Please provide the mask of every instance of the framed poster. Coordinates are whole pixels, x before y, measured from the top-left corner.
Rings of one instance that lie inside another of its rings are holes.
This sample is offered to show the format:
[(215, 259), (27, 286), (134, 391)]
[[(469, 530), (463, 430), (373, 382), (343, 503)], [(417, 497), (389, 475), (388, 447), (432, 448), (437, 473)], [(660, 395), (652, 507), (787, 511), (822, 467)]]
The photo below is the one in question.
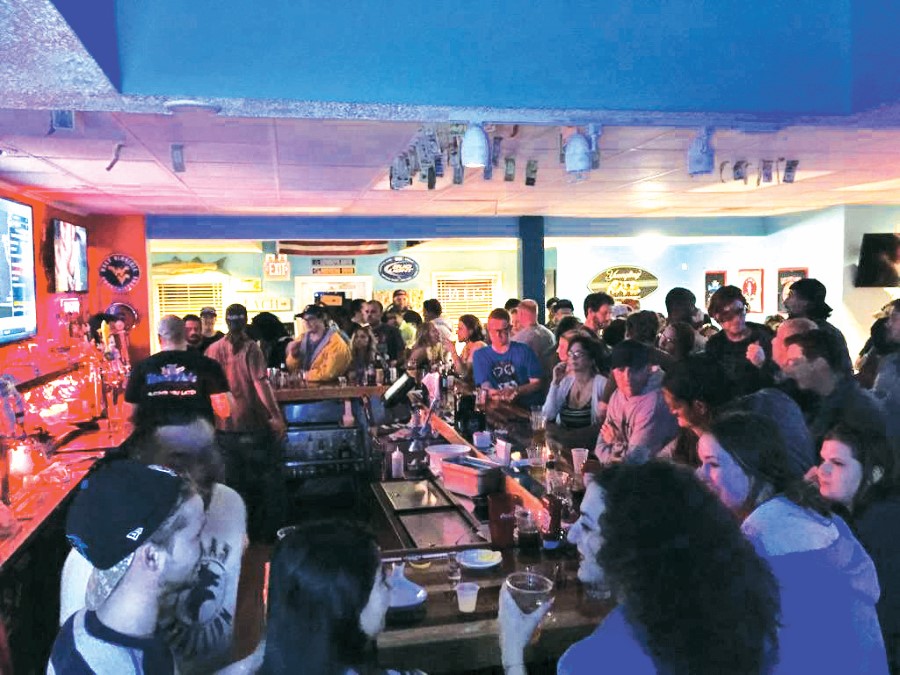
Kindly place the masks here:
[(778, 307), (777, 311), (780, 313), (787, 313), (787, 309), (784, 302), (789, 293), (791, 285), (795, 282), (808, 277), (808, 268), (784, 268), (778, 270), (777, 277), (777, 289)]
[(763, 295), (763, 269), (760, 268), (756, 269), (747, 269), (739, 270), (738, 277), (739, 286), (748, 303), (748, 313), (756, 313), (760, 314), (764, 312)]
[(727, 284), (727, 275), (725, 271), (706, 271), (705, 276), (704, 288), (705, 290), (705, 302), (704, 307), (708, 307), (712, 295), (720, 288)]

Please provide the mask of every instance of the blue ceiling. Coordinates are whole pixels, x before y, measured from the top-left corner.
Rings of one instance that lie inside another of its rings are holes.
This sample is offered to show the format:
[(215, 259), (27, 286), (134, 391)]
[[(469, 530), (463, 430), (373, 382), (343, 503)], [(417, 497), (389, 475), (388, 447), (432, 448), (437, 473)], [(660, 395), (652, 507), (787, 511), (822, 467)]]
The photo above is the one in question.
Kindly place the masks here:
[(754, 3), (743, 0), (557, 0), (553, 2), (509, 0), (432, 3), (411, 0), (315, 3), (301, 0), (244, 1), (240, 0), (154, 0), (150, 2), (103, 0), (53, 0), (116, 87), (124, 94), (449, 106), (461, 108), (540, 108), (629, 111), (742, 113), (779, 120), (804, 115), (848, 115), (900, 100), (900, 55), (894, 34), (900, 22), (900, 2), (874, 3), (845, 0), (772, 0)]

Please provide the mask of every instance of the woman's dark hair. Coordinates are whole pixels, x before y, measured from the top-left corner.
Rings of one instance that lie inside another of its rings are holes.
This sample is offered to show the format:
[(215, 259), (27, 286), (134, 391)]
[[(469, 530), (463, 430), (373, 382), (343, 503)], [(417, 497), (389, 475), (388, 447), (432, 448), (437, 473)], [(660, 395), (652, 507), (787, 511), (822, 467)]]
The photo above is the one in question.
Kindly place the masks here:
[(603, 330), (603, 339), (609, 347), (614, 347), (625, 340), (627, 324), (626, 320), (622, 318), (618, 318), (611, 321), (609, 325)]
[(421, 315), (413, 310), (406, 310), (402, 315), (405, 322), (417, 327), (423, 323), (423, 319)]
[(271, 564), (269, 588), (265, 655), (259, 674), (270, 675), (299, 672), (312, 675), (343, 675), (348, 669), (365, 664), (370, 640), (360, 627), (360, 615), (368, 602), (380, 561), (379, 551), (372, 534), (356, 522), (341, 520), (327, 520), (301, 524), (276, 545)]
[(841, 422), (826, 433), (825, 440), (836, 440), (851, 448), (852, 456), (862, 465), (862, 478), (851, 505), (854, 516), (858, 516), (865, 507), (889, 493), (900, 489), (900, 465), (891, 446), (883, 435)]
[(780, 605), (778, 585), (774, 575), (741, 532), (733, 514), (687, 469), (666, 462), (652, 461), (642, 465), (617, 464), (594, 475), (603, 492), (605, 509), (598, 522), (604, 540), (597, 559), (622, 604), (626, 617), (646, 635), (647, 646), (659, 672), (690, 675), (759, 674), (776, 660)]
[(475, 315), (469, 314), (464, 314), (459, 317), (459, 322), (463, 323), (469, 332), (469, 336), (466, 342), (482, 342), (486, 341), (483, 327), (480, 321)]
[(696, 338), (696, 334), (692, 326), (687, 322), (677, 322), (669, 323), (665, 330), (670, 329), (674, 332), (674, 339), (671, 341), (674, 347), (672, 356), (678, 360), (683, 360), (692, 352)]
[(733, 387), (719, 361), (706, 355), (692, 355), (674, 364), (666, 371), (661, 386), (677, 399), (690, 403), (699, 402), (704, 403), (712, 414), (733, 399)]
[(282, 337), (288, 336), (288, 332), (278, 317), (269, 312), (261, 312), (252, 318), (251, 325), (259, 339), (269, 342), (273, 342)]
[(719, 444), (740, 466), (751, 480), (751, 490), (743, 517), (767, 498), (780, 493), (801, 507), (809, 508), (823, 515), (830, 513), (830, 506), (814, 486), (804, 480), (802, 474), (792, 469), (787, 457), (787, 451), (778, 426), (772, 419), (758, 414), (745, 412), (727, 412), (712, 419), (709, 430)]
[(599, 368), (599, 364), (603, 356), (602, 347), (598, 340), (584, 332), (576, 331), (572, 336), (568, 338), (568, 347), (570, 351), (572, 346), (577, 344), (582, 346), (593, 366), (595, 373)]
[[(351, 332), (349, 336), (350, 340), (350, 349), (352, 361), (358, 366), (360, 362), (366, 364), (374, 364), (376, 359), (378, 341), (371, 327), (367, 325), (354, 324)], [(353, 340), (357, 333), (365, 333), (368, 339), (368, 345), (364, 354), (360, 354), (358, 347)]]
[(626, 320), (626, 334), (629, 338), (646, 344), (655, 345), (660, 326), (659, 318), (656, 313), (648, 310), (642, 310), (629, 314)]
[(557, 343), (558, 344), (560, 337), (569, 331), (580, 328), (583, 324), (577, 317), (571, 315), (567, 315), (557, 322), (555, 328), (555, 335)]

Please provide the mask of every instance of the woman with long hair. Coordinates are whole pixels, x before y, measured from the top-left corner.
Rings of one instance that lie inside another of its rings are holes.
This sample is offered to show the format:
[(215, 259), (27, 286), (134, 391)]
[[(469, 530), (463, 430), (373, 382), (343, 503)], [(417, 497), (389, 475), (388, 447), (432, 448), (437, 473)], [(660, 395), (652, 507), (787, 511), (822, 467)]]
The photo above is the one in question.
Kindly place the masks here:
[(900, 672), (900, 540), (897, 536), (897, 530), (900, 525), (900, 462), (885, 438), (841, 423), (828, 433), (820, 449), (821, 463), (807, 475), (818, 487), (821, 495), (836, 505), (837, 509), (845, 510), (860, 541), (874, 561), (881, 589), (877, 609), (892, 675)]
[(450, 340), (445, 340), (443, 344), (444, 349), (451, 357), (456, 371), (463, 379), (472, 380), (472, 364), (474, 353), (480, 349), (486, 346), (486, 340), (482, 324), (476, 316), (471, 314), (464, 314), (458, 319), (457, 336), (458, 341), (465, 344), (461, 354), (457, 354), (455, 347)]
[(377, 339), (369, 325), (355, 325), (350, 337), (350, 364), (347, 372), (356, 379), (356, 383), (365, 383), (365, 375), (367, 368), (371, 365), (377, 365)]
[(421, 326), (415, 343), (409, 355), (408, 364), (414, 364), (416, 368), (430, 368), (435, 365), (443, 363), (447, 353), (442, 341), (440, 330), (433, 321), (426, 321)]
[[(589, 479), (579, 518), (567, 535), (580, 554), (578, 577), (584, 585), (610, 588), (619, 604), (590, 636), (571, 646), (557, 663), (558, 674), (607, 672), (640, 675), (655, 673), (702, 675), (766, 673), (777, 656), (778, 589), (772, 573), (744, 537), (730, 512), (686, 468), (663, 462), (653, 461), (640, 465), (622, 464), (605, 468)], [(524, 616), (505, 588), (500, 599), (501, 656), (506, 673), (524, 673), (524, 648), (548, 606)]]
[(286, 348), (291, 341), (291, 337), (279, 318), (270, 312), (260, 312), (251, 321), (250, 330), (256, 337), (266, 359), (268, 368), (280, 368), (286, 363)]
[(662, 450), (661, 455), (674, 461), (696, 468), (700, 463), (697, 453), (697, 445), (699, 438), (706, 430), (715, 413), (733, 399), (731, 384), (719, 362), (704, 355), (693, 355), (673, 365), (665, 374), (662, 383), (663, 396), (670, 411), (678, 422), (679, 430), (675, 438)]
[(275, 548), (270, 571), (265, 653), (260, 675), (278, 675), (301, 672), (305, 675), (366, 675), (383, 672), (374, 663), (373, 641), (383, 629), (390, 600), (390, 588), (380, 560), (380, 554), (373, 535), (357, 523), (343, 520), (331, 520), (305, 523), (298, 526), (280, 541)]
[(714, 419), (697, 443), (701, 465), (696, 472), (742, 522), (742, 530), (771, 567), (780, 585), (782, 618), (779, 634), (780, 656), (775, 673), (887, 673), (887, 660), (875, 608), (880, 593), (875, 568), (871, 559), (841, 517), (831, 514), (828, 504), (789, 462), (777, 424), (769, 418), (751, 413), (729, 413)]
[(599, 357), (600, 346), (596, 339), (581, 333), (576, 333), (568, 339), (567, 360), (558, 364), (553, 368), (550, 388), (543, 409), (544, 418), (556, 421), (558, 425), (568, 428), (581, 428), (599, 424), (603, 421), (599, 411), (599, 405), (608, 379), (598, 373), (596, 364)]

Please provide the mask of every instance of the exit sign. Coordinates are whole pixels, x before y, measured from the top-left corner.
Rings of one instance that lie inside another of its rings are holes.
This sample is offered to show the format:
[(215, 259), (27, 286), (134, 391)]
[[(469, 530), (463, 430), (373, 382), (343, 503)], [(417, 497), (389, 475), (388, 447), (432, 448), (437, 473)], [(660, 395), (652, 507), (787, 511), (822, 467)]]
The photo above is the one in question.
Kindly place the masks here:
[(272, 280), (289, 280), (291, 274), (290, 263), (287, 258), (287, 254), (266, 254), (264, 258), (263, 267), (263, 275), (265, 279)]

